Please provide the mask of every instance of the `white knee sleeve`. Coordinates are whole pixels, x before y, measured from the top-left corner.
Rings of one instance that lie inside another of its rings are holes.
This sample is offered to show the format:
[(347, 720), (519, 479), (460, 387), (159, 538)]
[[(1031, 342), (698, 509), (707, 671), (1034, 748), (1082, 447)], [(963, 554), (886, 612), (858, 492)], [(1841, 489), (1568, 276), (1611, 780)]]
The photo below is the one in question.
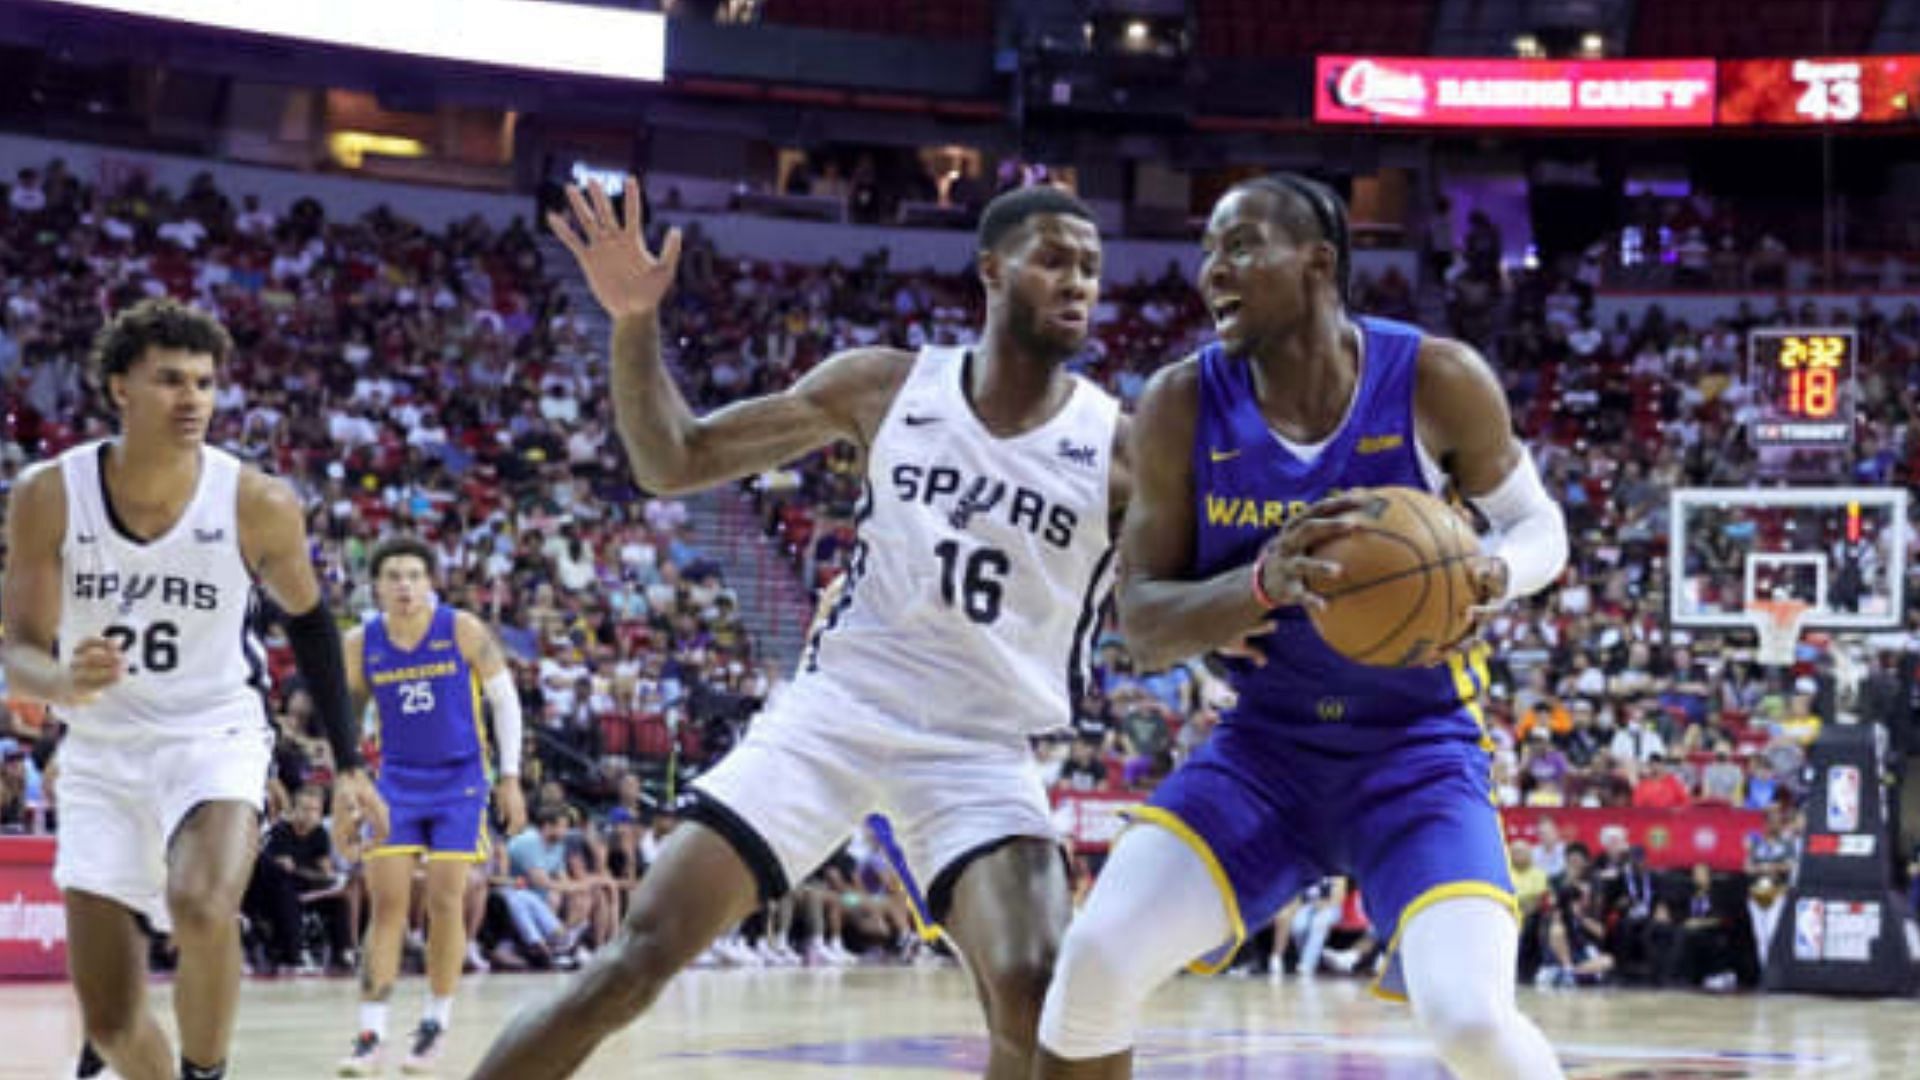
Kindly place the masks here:
[(1403, 931), (1400, 952), (1412, 1007), (1448, 1068), (1461, 1080), (1558, 1080), (1564, 1075), (1542, 1032), (1516, 1009), (1515, 990), (1519, 929), (1511, 911), (1491, 898), (1470, 896), (1442, 901), (1418, 913)]
[(1232, 931), (1223, 900), (1204, 861), (1178, 837), (1158, 826), (1144, 825), (1129, 829), (1118, 842), (1082, 911), (1069, 926), (1045, 1001), (1038, 1032), (1041, 1044), (1058, 1057), (1074, 1060), (1107, 1056), (1126, 1050), (1131, 1045), (1139, 1011), (1152, 990), (1187, 963), (1228, 941)]

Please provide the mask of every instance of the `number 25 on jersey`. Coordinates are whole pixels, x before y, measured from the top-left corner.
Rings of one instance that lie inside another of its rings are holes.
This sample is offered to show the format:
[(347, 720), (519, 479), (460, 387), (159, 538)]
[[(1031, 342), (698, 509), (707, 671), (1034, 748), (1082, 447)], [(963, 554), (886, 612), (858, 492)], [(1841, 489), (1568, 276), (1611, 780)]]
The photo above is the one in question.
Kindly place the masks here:
[(432, 683), (425, 681), (399, 684), (398, 689), (401, 699), (401, 712), (406, 715), (413, 715), (431, 712), (435, 706), (435, 700)]

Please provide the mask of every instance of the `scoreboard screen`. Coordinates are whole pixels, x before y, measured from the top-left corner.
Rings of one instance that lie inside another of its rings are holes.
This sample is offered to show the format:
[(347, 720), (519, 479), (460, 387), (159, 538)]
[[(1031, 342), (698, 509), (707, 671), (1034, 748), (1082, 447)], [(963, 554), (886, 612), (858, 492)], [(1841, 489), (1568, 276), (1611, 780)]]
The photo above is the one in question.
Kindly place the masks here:
[(1760, 125), (1873, 124), (1911, 122), (1920, 119), (1920, 56), (1890, 56), (1731, 60), (1719, 62), (1717, 123), (1732, 126)]
[(1748, 434), (1753, 445), (1840, 446), (1852, 441), (1855, 405), (1855, 375), (1858, 356), (1857, 337), (1851, 328), (1760, 328), (1749, 331), (1748, 380), (1755, 412)]

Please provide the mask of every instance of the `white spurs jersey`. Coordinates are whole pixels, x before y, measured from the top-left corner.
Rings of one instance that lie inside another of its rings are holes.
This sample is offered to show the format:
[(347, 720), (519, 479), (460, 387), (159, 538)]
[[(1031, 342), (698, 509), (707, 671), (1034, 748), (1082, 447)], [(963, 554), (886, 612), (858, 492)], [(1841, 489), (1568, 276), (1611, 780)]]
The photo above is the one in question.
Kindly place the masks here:
[(1111, 396), (1078, 375), (1066, 405), (1044, 425), (1012, 438), (996, 438), (980, 423), (962, 386), (967, 349), (923, 347), (873, 440), (844, 590), (816, 626), (795, 687), (819, 679), (916, 726), (1008, 737), (1061, 727), (1070, 722), (1110, 583), (1109, 475), (1120, 406)]
[(111, 738), (145, 734), (186, 734), (266, 727), (264, 654), (249, 628), (255, 587), (239, 547), (237, 503), (241, 463), (226, 451), (204, 447), (199, 482), (184, 513), (167, 533), (144, 544), (132, 538), (120, 524), (107, 499), (102, 471), (109, 445), (103, 440), (74, 448), (59, 456), (68, 510), (61, 553), (64, 588), (58, 641), (63, 656), (86, 638), (103, 637), (117, 644), (127, 665), (124, 677), (88, 705), (60, 709), (60, 716), (88, 737)]

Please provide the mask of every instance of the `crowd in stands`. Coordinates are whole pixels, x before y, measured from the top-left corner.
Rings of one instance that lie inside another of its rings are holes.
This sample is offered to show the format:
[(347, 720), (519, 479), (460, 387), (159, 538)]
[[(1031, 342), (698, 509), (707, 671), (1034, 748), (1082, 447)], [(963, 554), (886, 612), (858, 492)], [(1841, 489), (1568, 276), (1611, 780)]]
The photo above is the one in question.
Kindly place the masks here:
[[(210, 440), (293, 482), (308, 500), (314, 553), (338, 610), (363, 618), (375, 608), (365, 563), (379, 537), (404, 530), (426, 537), (439, 559), (441, 597), (489, 620), (507, 645), (529, 718), (528, 804), (545, 823), (501, 845), (480, 884), (474, 923), (507, 963), (559, 961), (610, 936), (623, 890), (656, 850), (676, 766), (690, 771), (730, 743), (733, 731), (766, 695), (769, 679), (716, 564), (689, 541), (684, 504), (646, 497), (630, 483), (606, 416), (604, 344), (556, 290), (523, 223), (496, 230), (475, 217), (434, 234), (384, 211), (336, 222), (312, 199), (275, 213), (249, 197), (237, 204), (205, 173), (174, 193), (134, 175), (111, 185), (90, 183), (57, 161), (0, 183), (0, 397), (0, 492), (29, 464), (113, 429), (84, 369), (89, 342), (109, 311), (148, 295), (170, 295), (214, 311), (236, 339)], [(310, 796), (324, 797), (332, 764), (286, 650), (274, 646), (276, 762), (270, 838), (248, 907), (258, 928), (255, 966), (298, 966), (326, 957), (347, 963), (335, 928), (358, 926), (360, 892), (335, 880), (342, 865), (309, 823)], [(0, 727), (0, 830), (43, 831), (57, 822), (56, 782), (46, 774), (56, 732), (39, 711), (14, 702)], [(328, 910), (316, 936), (306, 916)]]
[[(81, 364), (104, 311), (143, 295), (174, 294), (218, 313), (237, 339), (212, 440), (294, 481), (309, 500), (314, 550), (341, 612), (371, 613), (366, 557), (377, 538), (402, 529), (427, 537), (439, 557), (442, 597), (487, 618), (506, 641), (529, 718), (526, 786), (535, 823), (476, 872), (469, 910), (473, 963), (570, 965), (614, 931), (627, 893), (671, 828), (670, 789), (727, 748), (783, 673), (756, 652), (720, 566), (690, 541), (687, 506), (634, 488), (610, 428), (603, 349), (590, 314), (571, 311), (528, 228), (462, 220), (436, 235), (384, 211), (341, 222), (307, 199), (280, 213), (228, 197), (205, 175), (175, 194), (133, 178), (111, 187), (88, 183), (57, 164), (13, 178), (0, 201), (0, 387), (6, 394), (0, 488), (26, 464), (112, 430)], [(1750, 482), (1756, 459), (1740, 445), (1739, 331), (1788, 310), (1690, 328), (1654, 310), (1601, 329), (1578, 282), (1524, 274), (1490, 282), (1485, 312), (1454, 298), (1455, 328), (1495, 358), (1519, 423), (1567, 514), (1575, 556), (1559, 586), (1508, 611), (1490, 629), (1486, 705), (1501, 803), (1536, 807), (1734, 805), (1774, 812), (1790, 844), (1801, 753), (1836, 708), (1831, 660), (1816, 649), (1781, 673), (1717, 638), (1665, 632), (1665, 491), (1676, 485)], [(784, 386), (839, 348), (966, 341), (980, 316), (977, 288), (959, 276), (893, 271), (882, 251), (855, 265), (797, 266), (722, 257), (694, 227), (663, 320), (673, 360), (697, 408)], [(1699, 981), (1749, 969), (1726, 961), (1731, 933), (1695, 921), (1729, 917), (1725, 880), (1647, 900), (1634, 884), (1631, 851), (1558, 852), (1542, 838), (1530, 960), (1554, 983), (1627, 973)], [(277, 653), (275, 824), (251, 902), (260, 967), (348, 962), (361, 899), (313, 823), (331, 765), (283, 650)], [(1056, 788), (1144, 793), (1206, 738), (1231, 696), (1200, 662), (1141, 672), (1110, 625), (1070, 733), (1035, 746)], [(911, 955), (913, 921), (872, 838), (862, 833), (806, 886), (714, 951), (724, 963), (840, 962), (858, 947)], [(1157, 280), (1108, 285), (1081, 370), (1132, 403), (1155, 368), (1204, 341), (1209, 324), (1191, 284), (1172, 270)], [(809, 587), (825, 587), (851, 541), (860, 461), (839, 446), (744, 484), (776, 545)], [(1908, 484), (1920, 459), (1920, 312), (1859, 318), (1868, 341), (1860, 483)], [(1280, 946), (1248, 954), (1363, 969), (1377, 946), (1346, 883), (1328, 883), (1284, 915)], [(58, 807), (44, 774), (52, 728), (20, 710), (0, 737), (0, 829)], [(1394, 274), (1355, 283), (1358, 310), (1411, 319), (1415, 285)]]

